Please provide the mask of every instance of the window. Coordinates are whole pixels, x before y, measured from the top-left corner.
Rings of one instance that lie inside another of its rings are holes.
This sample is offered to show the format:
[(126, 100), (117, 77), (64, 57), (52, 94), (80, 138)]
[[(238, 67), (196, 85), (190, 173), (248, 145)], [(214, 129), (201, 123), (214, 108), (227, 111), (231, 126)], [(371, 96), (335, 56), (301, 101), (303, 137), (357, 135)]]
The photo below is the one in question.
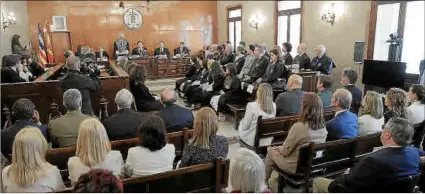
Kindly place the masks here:
[(393, 33), (397, 33), (402, 37), (403, 41), (401, 45), (401, 55), (399, 56), (402, 62), (406, 62), (407, 66), (406, 73), (412, 73), (419, 74), (419, 63), (424, 57), (424, 49), (425, 45), (424, 41), (424, 1), (392, 1), (394, 2), (385, 1), (381, 2), (377, 2), (376, 8), (371, 10), (371, 15), (376, 15), (376, 23), (371, 24), (375, 31), (375, 33), (371, 32), (369, 36), (373, 37), (371, 46), (374, 47), (368, 49), (370, 53), (367, 54), (370, 59), (372, 55), (374, 60), (388, 60), (389, 45), (386, 41), (389, 39), (389, 35)]
[(234, 47), (235, 50), (237, 45), (241, 40), (242, 28), (242, 7), (240, 6), (235, 6), (237, 7), (232, 7), (227, 9), (227, 13), (228, 15), (227, 19), (228, 27), (228, 39)]
[(296, 55), (296, 49), (300, 41), (301, 29), (301, 1), (293, 1), (286, 0), (282, 1), (277, 1), (277, 22), (276, 41), (275, 39), (277, 45), (281, 45), (285, 42), (290, 42), (293, 47), (291, 54), (294, 56)]

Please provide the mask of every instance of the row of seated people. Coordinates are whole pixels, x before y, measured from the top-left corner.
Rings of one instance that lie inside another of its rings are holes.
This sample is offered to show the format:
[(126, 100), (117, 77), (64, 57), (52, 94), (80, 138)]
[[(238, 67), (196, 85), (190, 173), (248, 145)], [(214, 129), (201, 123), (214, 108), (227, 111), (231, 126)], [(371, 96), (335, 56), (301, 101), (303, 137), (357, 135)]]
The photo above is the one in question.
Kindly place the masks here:
[(33, 57), (24, 57), (20, 55), (16, 54), (6, 55), (2, 57), (1, 79), (1, 83), (7, 83), (26, 82), (33, 81), (37, 77), (41, 75), (45, 72), (45, 68), (44, 68), (36, 62)]

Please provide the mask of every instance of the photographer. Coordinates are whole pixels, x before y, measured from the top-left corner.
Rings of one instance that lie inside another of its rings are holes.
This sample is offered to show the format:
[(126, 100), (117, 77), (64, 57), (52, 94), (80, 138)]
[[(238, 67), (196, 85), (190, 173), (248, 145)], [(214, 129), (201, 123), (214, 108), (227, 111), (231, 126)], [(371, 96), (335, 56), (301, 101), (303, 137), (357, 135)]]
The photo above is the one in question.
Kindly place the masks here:
[(69, 56), (66, 61), (66, 63), (68, 70), (66, 76), (62, 79), (60, 81), (61, 88), (63, 92), (73, 88), (79, 90), (82, 95), (82, 108), (81, 112), (86, 115), (93, 116), (93, 110), (91, 105), (90, 92), (94, 92), (99, 90), (100, 86), (100, 82), (95, 73), (90, 74), (90, 77), (83, 75), (80, 71), (80, 66), (81, 66), (79, 57), (73, 56)]

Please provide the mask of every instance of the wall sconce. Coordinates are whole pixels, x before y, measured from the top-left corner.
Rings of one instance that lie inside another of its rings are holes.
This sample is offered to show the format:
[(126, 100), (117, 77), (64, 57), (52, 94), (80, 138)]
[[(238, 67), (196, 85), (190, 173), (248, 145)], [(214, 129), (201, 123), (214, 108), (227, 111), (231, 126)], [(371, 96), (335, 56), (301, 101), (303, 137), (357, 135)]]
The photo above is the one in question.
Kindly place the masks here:
[(123, 0), (122, 2), (121, 0), (118, 7), (119, 10), (124, 10), (125, 9), (124, 4)]
[(255, 29), (258, 30), (258, 26), (263, 23), (263, 19), (258, 16), (258, 13), (256, 16), (249, 21), (249, 25), (250, 27)]
[(328, 8), (327, 13), (323, 13), (321, 17), (321, 20), (327, 23), (330, 23), (332, 25), (334, 24), (336, 16), (335, 11), (335, 3), (333, 2), (331, 2)]
[(1, 14), (2, 22), (2, 26), (5, 31), (7, 28), (11, 28), (16, 25), (16, 18), (13, 12), (10, 12), (7, 14), (3, 12)]
[(344, 5), (342, 1), (333, 1), (323, 7), (321, 16), (321, 20), (332, 25), (333, 25), (338, 18), (339, 21), (339, 19), (344, 13)]

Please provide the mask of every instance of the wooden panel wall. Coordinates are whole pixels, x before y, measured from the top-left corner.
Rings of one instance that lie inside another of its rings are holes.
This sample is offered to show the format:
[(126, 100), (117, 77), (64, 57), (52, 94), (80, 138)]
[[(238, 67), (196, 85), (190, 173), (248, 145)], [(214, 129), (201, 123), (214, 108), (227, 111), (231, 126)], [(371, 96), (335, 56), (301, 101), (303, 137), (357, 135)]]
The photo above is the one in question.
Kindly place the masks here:
[[(158, 47), (160, 40), (164, 40), (167, 48), (171, 51), (178, 46), (180, 41), (185, 41), (194, 53), (198, 52), (203, 46), (213, 43), (217, 41), (217, 1), (150, 1), (149, 6), (149, 12), (143, 13), (143, 24), (141, 28), (137, 30), (130, 30), (126, 29), (123, 23), (123, 12), (119, 13), (117, 10), (119, 1), (27, 1), (29, 28), (31, 40), (37, 44), (37, 25), (46, 21), (51, 24), (52, 16), (66, 16), (68, 30), (71, 34), (72, 47), (75, 52), (78, 44), (86, 45), (96, 49), (100, 46), (103, 46), (111, 57), (113, 50), (113, 41), (117, 39), (119, 32), (124, 32), (126, 38), (130, 43), (131, 48), (135, 47), (138, 40), (142, 40), (150, 53), (153, 53), (154, 48)], [(131, 7), (140, 8), (143, 2), (146, 6), (146, 1), (124, 1), (125, 10)]]

